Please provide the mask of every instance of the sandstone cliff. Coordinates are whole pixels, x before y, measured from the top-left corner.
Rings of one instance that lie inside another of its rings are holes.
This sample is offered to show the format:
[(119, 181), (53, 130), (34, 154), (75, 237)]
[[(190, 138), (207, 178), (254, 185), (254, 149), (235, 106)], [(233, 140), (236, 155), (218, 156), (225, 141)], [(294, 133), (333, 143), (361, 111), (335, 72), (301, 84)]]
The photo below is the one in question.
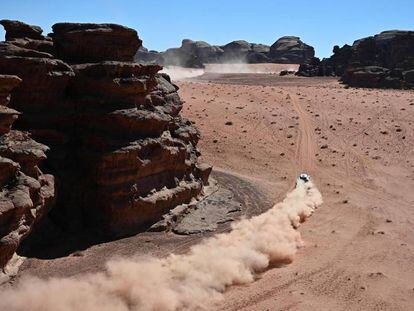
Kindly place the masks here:
[(405, 88), (414, 88), (414, 31), (405, 31), (393, 30), (383, 32), (373, 36), (357, 40), (351, 45), (344, 45), (341, 49), (338, 45), (334, 47), (332, 56), (321, 61), (314, 57), (312, 61), (301, 65), (298, 74), (304, 76), (340, 76), (345, 83), (351, 86), (362, 87)]
[(11, 91), (22, 82), (17, 76), (0, 75), (0, 274), (22, 241), (30, 232), (35, 224), (53, 206), (55, 197), (53, 176), (42, 172), (39, 167), (41, 162), (45, 161), (48, 147), (33, 140), (28, 133), (10, 129), (20, 113), (6, 106), (9, 104)]
[[(189, 202), (200, 194), (212, 168), (198, 163), (199, 152), (196, 147), (200, 134), (190, 121), (184, 119), (179, 115), (183, 104), (177, 93), (177, 87), (172, 83), (167, 75), (158, 73), (162, 68), (156, 64), (147, 66), (132, 62), (141, 42), (135, 30), (114, 24), (93, 24), (61, 23), (53, 25), (53, 33), (47, 37), (43, 36), (41, 28), (14, 21), (4, 20), (0, 22), (6, 29), (6, 42), (0, 43), (0, 74), (14, 75), (20, 83), (13, 91), (9, 84), (0, 85), (2, 110), (0, 115), (1, 155), (8, 158), (2, 165), (9, 175), (24, 174), (33, 179), (26, 190), (38, 200), (31, 205), (44, 206), (40, 202), (41, 181), (52, 186), (51, 175), (43, 175), (38, 167), (42, 160), (42, 170), (55, 176), (58, 195), (56, 205), (48, 215), (64, 229), (89, 230), (112, 236), (117, 236), (134, 233), (155, 222), (161, 215), (177, 205)], [(1, 235), (6, 236), (14, 231), (0, 221)], [(21, 112), (13, 127), (30, 133), (37, 143), (26, 134), (8, 130)], [(12, 152), (8, 146), (18, 142), (19, 147)], [(12, 96), (8, 107), (8, 95), (12, 90)]]

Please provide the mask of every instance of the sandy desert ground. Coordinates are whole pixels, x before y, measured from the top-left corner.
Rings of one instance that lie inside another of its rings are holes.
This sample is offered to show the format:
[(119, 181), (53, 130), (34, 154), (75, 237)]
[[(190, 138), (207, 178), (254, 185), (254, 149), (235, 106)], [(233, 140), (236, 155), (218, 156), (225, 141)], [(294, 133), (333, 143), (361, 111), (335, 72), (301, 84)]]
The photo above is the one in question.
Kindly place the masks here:
[(303, 247), (292, 264), (265, 272), (252, 284), (230, 288), (218, 310), (412, 310), (414, 303), (414, 147), (414, 91), (360, 89), (346, 88), (333, 78), (318, 78), (281, 77), (269, 74), (229, 74), (219, 75), (208, 73), (192, 81), (180, 82), (180, 94), (186, 102), (184, 114), (196, 123), (203, 135), (200, 146), (204, 161), (213, 164), (216, 169), (238, 174), (259, 180), (264, 188), (273, 189), (274, 200), (278, 200), (291, 187), (294, 176), (303, 171), (310, 173), (324, 196), (324, 206), (299, 229), (307, 246)]
[[(252, 284), (228, 288), (221, 303), (210, 308), (217, 310), (412, 310), (414, 305), (414, 114), (414, 91), (361, 89), (346, 88), (333, 78), (303, 78), (292, 76), (280, 77), (276, 74), (262, 72), (278, 72), (282, 66), (264, 69), (252, 65), (248, 72), (226, 73), (209, 70), (201, 76), (192, 75), (191, 80), (177, 81), (180, 95), (185, 102), (183, 114), (196, 124), (203, 136), (199, 145), (203, 161), (212, 164), (216, 172), (213, 176), (222, 184), (229, 184), (237, 190), (245, 204), (243, 213), (250, 216), (262, 212), (281, 199), (293, 186), (297, 173), (308, 172), (324, 196), (324, 205), (299, 229), (306, 244), (300, 250), (293, 263), (266, 271)], [(163, 256), (172, 252), (183, 253), (191, 246), (212, 233), (184, 236), (171, 233), (148, 232), (116, 241), (104, 243), (82, 239), (62, 244), (58, 237), (53, 247), (38, 248), (23, 264), (18, 277), (5, 286), (11, 286), (23, 276), (69, 276), (102, 270), (105, 262), (113, 256), (131, 256), (136, 253)]]

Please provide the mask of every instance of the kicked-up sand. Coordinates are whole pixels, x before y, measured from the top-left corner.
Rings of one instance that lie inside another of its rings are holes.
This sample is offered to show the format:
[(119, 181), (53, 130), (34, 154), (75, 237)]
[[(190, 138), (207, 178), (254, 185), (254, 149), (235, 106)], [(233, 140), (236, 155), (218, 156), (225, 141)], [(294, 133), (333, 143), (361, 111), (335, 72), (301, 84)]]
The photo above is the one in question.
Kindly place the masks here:
[(285, 77), (269, 74), (251, 74), (229, 73), (219, 75), (208, 73), (193, 80), (179, 83), (181, 97), (185, 100), (184, 115), (195, 122), (203, 136), (199, 146), (204, 161), (222, 170), (260, 179), (264, 183), (276, 183), (283, 194), (291, 187), (292, 178), (301, 172), (308, 172), (320, 189), (324, 198), (324, 207), (300, 229), (305, 245), (292, 264), (268, 270), (254, 283), (229, 289), (217, 310), (412, 310), (414, 302), (414, 92), (405, 90), (387, 90), (346, 88), (333, 78), (305, 78), (290, 76)]

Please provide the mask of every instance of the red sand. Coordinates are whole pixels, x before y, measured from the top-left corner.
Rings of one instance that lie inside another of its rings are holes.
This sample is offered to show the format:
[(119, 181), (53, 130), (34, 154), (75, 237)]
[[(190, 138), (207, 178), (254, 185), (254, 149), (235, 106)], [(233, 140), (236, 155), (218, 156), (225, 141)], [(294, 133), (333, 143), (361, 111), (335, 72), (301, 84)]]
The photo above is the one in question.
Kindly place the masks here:
[(288, 190), (294, 177), (301, 171), (309, 172), (323, 194), (325, 204), (300, 230), (306, 244), (292, 264), (267, 271), (253, 284), (229, 289), (219, 310), (411, 310), (414, 305), (414, 190), (414, 91), (347, 89), (334, 79), (318, 78), (279, 77), (274, 75), (233, 74), (231, 75), (202, 77), (196, 82), (180, 82), (180, 94), (185, 101), (184, 115), (195, 122), (204, 136), (199, 145), (205, 161), (220, 169), (260, 179), (265, 184), (279, 186), (275, 193), (280, 194)]
[[(262, 274), (256, 282), (248, 285), (229, 288), (221, 305), (211, 308), (217, 310), (412, 310), (414, 303), (414, 151), (414, 91), (347, 89), (332, 78), (300, 78), (292, 76), (280, 77), (274, 74), (215, 74), (211, 72), (192, 81), (179, 82), (181, 96), (186, 102), (183, 113), (190, 119), (195, 121), (203, 136), (199, 146), (205, 162), (213, 164), (216, 170), (220, 170), (253, 182), (275, 202), (279, 201), (291, 187), (298, 173), (303, 171), (310, 174), (324, 197), (325, 205), (299, 229), (306, 244), (299, 252), (292, 264), (274, 268)], [(200, 234), (192, 236), (178, 236), (171, 233), (143, 233), (129, 238), (98, 244), (69, 252), (65, 248), (42, 252), (26, 260), (21, 268), (18, 279), (30, 274), (42, 277), (78, 275), (102, 270), (106, 261), (114, 256), (131, 256), (136, 253), (163, 256), (169, 253), (184, 253), (191, 246), (210, 234)], [(244, 199), (252, 205), (253, 195)], [(256, 71), (259, 66), (252, 65), (252, 72)]]

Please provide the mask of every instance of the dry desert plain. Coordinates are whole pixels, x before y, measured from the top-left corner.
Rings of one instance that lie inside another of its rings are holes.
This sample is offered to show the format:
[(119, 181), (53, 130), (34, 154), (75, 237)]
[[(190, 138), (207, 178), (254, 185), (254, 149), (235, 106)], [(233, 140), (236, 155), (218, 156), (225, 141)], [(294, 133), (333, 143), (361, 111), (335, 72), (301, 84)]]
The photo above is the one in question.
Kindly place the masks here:
[(345, 88), (335, 78), (320, 78), (280, 77), (274, 74), (222, 74), (206, 73), (195, 80), (179, 83), (181, 96), (185, 101), (184, 115), (195, 122), (203, 136), (199, 145), (205, 162), (213, 164), (215, 169), (239, 174), (257, 180), (274, 195), (274, 201), (279, 200), (292, 185), (292, 181), (298, 173), (304, 171), (310, 174), (324, 196), (324, 205), (299, 229), (305, 242), (292, 264), (267, 271), (253, 284), (229, 288), (218, 310), (412, 310), (414, 306), (414, 91)]
[[(180, 88), (179, 94), (185, 102), (183, 114), (195, 123), (203, 135), (199, 145), (203, 161), (214, 166), (214, 177), (221, 184), (229, 184), (244, 203), (242, 212), (248, 216), (260, 213), (282, 199), (293, 186), (299, 172), (309, 173), (323, 195), (324, 203), (299, 229), (305, 244), (291, 264), (275, 267), (260, 274), (255, 282), (228, 288), (221, 303), (209, 309), (218, 310), (413, 310), (414, 302), (414, 91), (347, 88), (333, 78), (303, 78), (292, 76), (279, 77), (277, 73), (284, 65), (250, 65), (236, 70), (221, 68), (220, 73), (208, 67), (205, 74), (176, 82)], [(27, 275), (46, 277), (74, 276), (102, 270), (106, 261), (114, 256), (128, 257), (138, 253), (162, 257), (172, 252), (182, 253), (214, 232), (185, 235), (160, 232), (145, 232), (134, 236), (104, 243), (77, 238), (61, 243), (58, 236), (53, 243), (28, 254), (17, 277), (4, 286), (11, 286)], [(216, 232), (228, 230), (228, 226), (219, 226)]]

